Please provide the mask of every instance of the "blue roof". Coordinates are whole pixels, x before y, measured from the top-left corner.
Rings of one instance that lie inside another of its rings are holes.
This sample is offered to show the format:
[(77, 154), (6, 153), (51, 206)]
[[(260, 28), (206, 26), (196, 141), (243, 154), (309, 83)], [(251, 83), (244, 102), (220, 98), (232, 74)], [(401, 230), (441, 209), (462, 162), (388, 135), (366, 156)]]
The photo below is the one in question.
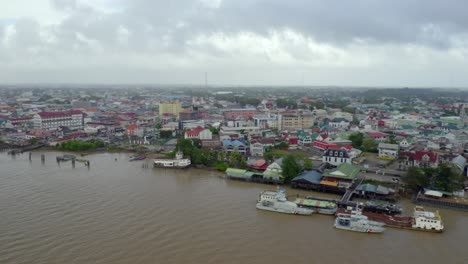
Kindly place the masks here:
[(231, 146), (229, 145), (236, 146), (244, 146), (246, 145), (242, 142), (238, 140), (232, 140), (234, 141), (229, 140), (225, 139), (227, 140), (223, 140), (223, 146)]
[(296, 181), (304, 180), (311, 183), (318, 184), (320, 183), (322, 176), (323, 175), (319, 172), (314, 170), (310, 171), (305, 171), (303, 172), (298, 176), (292, 179), (293, 182)]

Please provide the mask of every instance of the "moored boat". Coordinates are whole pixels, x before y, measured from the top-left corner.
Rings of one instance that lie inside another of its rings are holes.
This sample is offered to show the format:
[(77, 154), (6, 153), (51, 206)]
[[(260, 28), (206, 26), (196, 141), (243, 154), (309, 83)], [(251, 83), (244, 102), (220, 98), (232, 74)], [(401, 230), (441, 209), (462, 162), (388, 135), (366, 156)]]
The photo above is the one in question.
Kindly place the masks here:
[(312, 209), (299, 207), (298, 205), (292, 202), (287, 200), (285, 190), (281, 189), (277, 191), (266, 190), (260, 193), (256, 206), (257, 209), (270, 211), (289, 214), (307, 215), (311, 215), (314, 211)]
[(361, 211), (357, 209), (358, 210), (352, 210), (351, 213), (338, 213), (335, 220), (334, 227), (340, 229), (357, 232), (370, 233), (381, 233), (385, 231), (384, 224), (380, 222), (369, 220), (366, 216), (361, 214)]
[(427, 211), (421, 206), (415, 206), (413, 215), (414, 217), (414, 221), (412, 227), (413, 229), (417, 230), (437, 232), (442, 232), (444, 228), (444, 225), (441, 216), (440, 216), (438, 211), (434, 212)]
[[(442, 232), (444, 228), (443, 222), (441, 217), (438, 212), (431, 212), (425, 211), (423, 207), (417, 205), (414, 210), (413, 216), (395, 215), (384, 214), (366, 211), (362, 211), (362, 214), (369, 218), (370, 220), (377, 221), (384, 223), (386, 226), (390, 227), (406, 229), (423, 231), (432, 232)], [(347, 214), (351, 214), (352, 210), (348, 209), (340, 208), (337, 210), (337, 214), (343, 213)]]
[(191, 165), (191, 160), (186, 158), (183, 158), (183, 153), (179, 151), (176, 154), (175, 159), (155, 159), (154, 162), (154, 167), (171, 168), (185, 168)]
[(318, 213), (323, 214), (331, 215), (335, 214), (337, 210), (337, 204), (331, 201), (326, 201), (313, 199), (305, 198), (298, 198), (293, 202), (295, 203), (300, 207), (308, 208), (313, 210)]
[(128, 160), (131, 161), (143, 160), (147, 158), (146, 157), (142, 155), (138, 156), (132, 157)]

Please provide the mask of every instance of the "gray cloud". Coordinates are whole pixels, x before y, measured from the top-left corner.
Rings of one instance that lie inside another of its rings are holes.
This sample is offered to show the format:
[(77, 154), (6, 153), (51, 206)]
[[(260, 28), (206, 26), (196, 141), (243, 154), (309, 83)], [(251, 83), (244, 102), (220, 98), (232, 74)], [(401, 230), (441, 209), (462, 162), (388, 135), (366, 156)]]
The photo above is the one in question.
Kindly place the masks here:
[[(73, 72), (83, 80), (113, 82), (112, 73), (120, 75), (117, 81), (138, 79), (148, 81), (167, 81), (178, 76), (184, 82), (189, 82), (206, 69), (216, 73), (216, 82), (267, 82), (265, 75), (283, 73), (273, 79), (296, 83), (299, 72), (328, 72), (326, 79), (310, 77), (310, 82), (334, 82), (333, 72), (340, 73), (353, 83), (379, 83), (371, 78), (351, 78), (353, 72), (378, 71), (379, 76), (389, 67), (416, 68), (423, 73), (408, 77), (402, 69), (398, 75), (382, 79), (382, 84), (405, 82), (422, 82), (424, 74), (431, 75), (428, 82), (437, 80), (440, 84), (449, 83), (446, 74), (435, 74), (442, 69), (431, 64), (439, 63), (446, 66), (443, 71), (452, 71), (461, 76), (466, 73), (468, 54), (468, 18), (465, 14), (468, 5), (467, 1), (409, 0), (385, 1), (366, 0), (342, 1), (297, 0), (293, 1), (275, 0), (221, 0), (219, 6), (196, 0), (137, 0), (101, 1), (102, 6), (95, 6), (92, 1), (85, 2), (78, 0), (51, 0), (52, 6), (65, 17), (58, 23), (49, 25), (27, 18), (15, 18), (12, 38), (6, 39), (7, 23), (0, 23), (0, 66), (6, 79), (13, 81), (24, 73), (25, 78), (51, 80), (65, 80), (80, 81), (73, 78)], [(238, 75), (243, 77), (232, 78), (232, 71), (240, 68)], [(460, 77), (460, 83), (468, 85), (468, 77)], [(62, 72), (62, 77), (53, 77), (53, 72)], [(340, 84), (347, 84), (345, 80), (340, 80)]]

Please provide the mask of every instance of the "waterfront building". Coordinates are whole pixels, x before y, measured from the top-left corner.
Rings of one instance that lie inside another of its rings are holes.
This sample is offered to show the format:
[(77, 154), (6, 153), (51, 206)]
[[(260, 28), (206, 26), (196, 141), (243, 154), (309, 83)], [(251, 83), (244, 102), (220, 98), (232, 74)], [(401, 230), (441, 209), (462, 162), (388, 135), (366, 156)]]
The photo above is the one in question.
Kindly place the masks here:
[(246, 146), (242, 141), (238, 140), (223, 140), (223, 148), (226, 153), (237, 152), (243, 155), (245, 155), (247, 150)]
[(274, 161), (274, 162), (269, 165), (263, 174), (265, 179), (276, 180), (274, 181), (279, 181), (281, 180), (283, 176), (282, 175), (283, 170), (282, 169), (283, 158), (281, 158)]
[(341, 164), (346, 163), (351, 164), (351, 157), (347, 149), (343, 148), (339, 149), (326, 149), (323, 155), (322, 160), (324, 163), (326, 162), (332, 165), (337, 166)]
[(84, 115), (81, 111), (73, 110), (68, 111), (50, 112), (39, 112), (33, 116), (33, 125), (34, 129), (38, 129), (55, 130), (61, 127), (67, 127), (71, 129), (83, 129), (84, 125)]
[(321, 184), (329, 186), (332, 186), (340, 188), (347, 188), (352, 185), (357, 176), (360, 171), (360, 167), (352, 165), (347, 163), (344, 163), (339, 165), (336, 169), (325, 170), (322, 177)]

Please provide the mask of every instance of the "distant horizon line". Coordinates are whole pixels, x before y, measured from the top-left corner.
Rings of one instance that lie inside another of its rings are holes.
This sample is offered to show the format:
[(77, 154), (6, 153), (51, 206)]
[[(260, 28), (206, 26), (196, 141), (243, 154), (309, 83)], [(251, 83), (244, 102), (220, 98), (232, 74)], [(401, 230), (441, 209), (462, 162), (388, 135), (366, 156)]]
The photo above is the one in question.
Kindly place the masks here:
[[(105, 87), (114, 86), (151, 86), (149, 87), (140, 87), (143, 88), (160, 88), (169, 87), (192, 88), (203, 88), (207, 89), (226, 88), (251, 88), (255, 87), (264, 88), (282, 88), (286, 87), (319, 89), (322, 88), (334, 88), (338, 89), (342, 88), (361, 89), (456, 89), (467, 90), (468, 86), (397, 86), (377, 85), (373, 86), (369, 85), (305, 85), (301, 84), (296, 85), (292, 84), (290, 85), (284, 84), (278, 85), (264, 84), (260, 85), (256, 84), (245, 84), (241, 85), (231, 84), (214, 84), (210, 85), (198, 84), (180, 84), (174, 83), (170, 84), (152, 83), (99, 83), (97, 82), (93, 83), (89, 82), (77, 83), (57, 82), (25, 83), (0, 83), (0, 88), (9, 88), (6, 86), (12, 86), (24, 88), (31, 88), (29, 87), (20, 87), (23, 86), (36, 86), (42, 88), (46, 88), (45, 86), (56, 86), (47, 88), (62, 88), (57, 86), (65, 86), (75, 88), (79, 88), (75, 86), (101, 86)], [(90, 88), (88, 87), (78, 87), (81, 88)]]

